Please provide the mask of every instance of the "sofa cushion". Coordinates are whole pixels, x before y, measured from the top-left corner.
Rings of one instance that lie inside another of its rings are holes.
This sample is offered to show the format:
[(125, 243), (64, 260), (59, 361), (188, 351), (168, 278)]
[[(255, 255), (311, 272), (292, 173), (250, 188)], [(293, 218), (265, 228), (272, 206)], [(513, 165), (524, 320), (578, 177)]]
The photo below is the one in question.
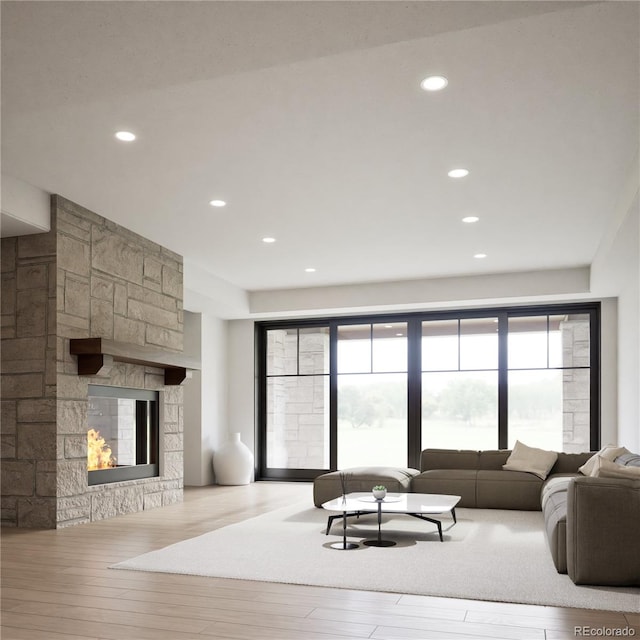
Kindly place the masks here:
[(544, 517), (546, 538), (556, 570), (560, 573), (567, 573), (566, 534), (567, 502), (567, 492), (569, 485), (577, 475), (573, 476), (558, 476), (551, 478), (546, 482), (542, 492), (542, 508)]
[(313, 487), (314, 505), (319, 507), (326, 502), (342, 495), (342, 485), (340, 476), (343, 472), (346, 476), (346, 492), (371, 491), (376, 484), (383, 484), (389, 492), (410, 492), (411, 481), (414, 476), (418, 475), (419, 470), (408, 468), (382, 467), (357, 467), (326, 473), (315, 478)]
[(579, 474), (578, 468), (588, 461), (593, 456), (595, 452), (570, 453), (560, 452), (559, 451), (557, 459), (548, 476), (550, 476), (562, 473), (566, 473)]
[(479, 469), (479, 451), (469, 450), (433, 449), (431, 448), (422, 450), (420, 469), (424, 471), (435, 469)]
[(484, 450), (479, 452), (479, 464), (478, 468), (484, 470), (501, 470), (511, 454), (511, 450), (504, 449), (506, 450)]
[(591, 475), (593, 477), (623, 478), (636, 479), (640, 479), (640, 467), (632, 466), (626, 466), (611, 462), (601, 457), (598, 457), (595, 465), (592, 470)]
[(559, 475), (561, 474), (549, 477), (544, 483), (541, 494), (541, 506), (543, 511), (544, 511), (546, 503), (553, 494), (565, 492), (566, 493), (570, 481), (577, 477), (577, 474), (567, 474)]
[(476, 480), (478, 472), (476, 469), (433, 469), (421, 473), (413, 478), (411, 484), (411, 491), (415, 493), (427, 493), (436, 494), (459, 495), (461, 498), (457, 505), (459, 507), (467, 507), (472, 508), (476, 507)]
[(615, 460), (619, 456), (630, 452), (624, 447), (620, 447), (613, 445), (607, 445), (587, 460), (587, 462), (579, 468), (580, 473), (586, 476), (590, 476), (594, 468), (599, 457), (611, 461)]
[(544, 480), (557, 460), (558, 456), (557, 452), (549, 451), (528, 446), (517, 440), (514, 448), (505, 465), (503, 465), (503, 469), (507, 470), (531, 473)]
[(533, 474), (525, 472), (486, 470), (479, 470), (476, 483), (476, 508), (485, 508), (525, 510), (540, 510), (540, 495), (543, 481)]

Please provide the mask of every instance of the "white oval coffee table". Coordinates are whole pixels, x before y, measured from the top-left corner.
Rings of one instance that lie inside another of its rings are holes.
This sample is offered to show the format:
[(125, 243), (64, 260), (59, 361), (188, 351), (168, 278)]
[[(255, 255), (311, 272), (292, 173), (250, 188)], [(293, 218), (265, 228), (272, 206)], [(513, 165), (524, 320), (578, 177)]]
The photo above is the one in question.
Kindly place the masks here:
[[(382, 500), (376, 500), (370, 492), (354, 492), (331, 500), (322, 504), (322, 508), (331, 511), (341, 512), (341, 515), (331, 515), (328, 519), (326, 532), (327, 536), (334, 520), (341, 517), (343, 521), (343, 541), (334, 544), (340, 549), (357, 548), (358, 544), (346, 541), (346, 519), (366, 513), (378, 513), (378, 535), (376, 539), (363, 541), (366, 546), (394, 546), (395, 542), (381, 538), (381, 519), (382, 513), (394, 513), (407, 515), (436, 524), (441, 542), (443, 541), (441, 521), (430, 516), (450, 513), (455, 525), (456, 521), (455, 508), (462, 497), (453, 495), (439, 494), (403, 493), (389, 494)], [(350, 548), (346, 545), (355, 545)]]

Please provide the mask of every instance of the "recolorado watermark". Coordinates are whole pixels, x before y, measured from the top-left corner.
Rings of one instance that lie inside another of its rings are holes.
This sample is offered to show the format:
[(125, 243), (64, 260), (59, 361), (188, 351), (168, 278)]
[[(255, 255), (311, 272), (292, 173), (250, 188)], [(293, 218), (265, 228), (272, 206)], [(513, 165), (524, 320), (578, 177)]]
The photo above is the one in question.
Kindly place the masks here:
[(632, 627), (619, 627), (621, 628), (605, 627), (575, 626), (574, 629), (574, 636), (579, 637), (614, 638), (617, 637), (632, 637), (636, 635), (636, 630)]

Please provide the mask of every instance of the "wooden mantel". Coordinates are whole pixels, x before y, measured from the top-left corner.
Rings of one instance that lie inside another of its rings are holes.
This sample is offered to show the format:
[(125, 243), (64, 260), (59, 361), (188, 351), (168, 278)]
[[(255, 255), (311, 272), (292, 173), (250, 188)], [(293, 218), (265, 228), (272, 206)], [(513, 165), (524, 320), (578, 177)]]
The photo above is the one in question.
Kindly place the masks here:
[(70, 353), (78, 357), (78, 375), (96, 375), (104, 365), (108, 363), (109, 356), (113, 361), (155, 367), (164, 369), (164, 385), (179, 385), (187, 378), (188, 370), (200, 370), (200, 362), (195, 359), (174, 352), (158, 350), (153, 348), (110, 340), (102, 338), (70, 339)]

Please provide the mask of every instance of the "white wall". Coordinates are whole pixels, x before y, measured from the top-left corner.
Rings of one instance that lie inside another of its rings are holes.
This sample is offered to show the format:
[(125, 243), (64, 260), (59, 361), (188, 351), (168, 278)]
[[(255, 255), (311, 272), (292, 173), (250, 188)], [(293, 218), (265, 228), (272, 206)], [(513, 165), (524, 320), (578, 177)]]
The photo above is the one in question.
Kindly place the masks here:
[[(632, 451), (640, 451), (640, 235), (640, 201), (639, 197), (640, 165), (637, 157), (633, 164), (617, 205), (592, 264), (591, 273), (591, 289), (594, 294), (616, 296), (618, 300), (617, 327), (617, 438), (614, 442), (625, 446)], [(603, 369), (603, 380), (606, 373)]]
[(11, 237), (15, 236), (42, 233), (50, 230), (50, 194), (40, 189), (6, 174), (1, 175), (1, 220), (0, 229), (2, 237)]
[(255, 397), (256, 379), (254, 345), (254, 321), (250, 320), (228, 321), (228, 379), (229, 432), (239, 432), (242, 440), (251, 450), (255, 454), (255, 426), (256, 416)]
[(184, 329), (185, 333), (185, 353), (199, 357), (201, 361), (201, 372), (194, 372), (192, 379), (185, 383), (184, 402), (185, 485), (200, 486), (212, 484), (214, 480), (212, 461), (213, 452), (226, 441), (229, 428), (227, 394), (228, 396), (227, 322), (206, 313), (185, 313)]

